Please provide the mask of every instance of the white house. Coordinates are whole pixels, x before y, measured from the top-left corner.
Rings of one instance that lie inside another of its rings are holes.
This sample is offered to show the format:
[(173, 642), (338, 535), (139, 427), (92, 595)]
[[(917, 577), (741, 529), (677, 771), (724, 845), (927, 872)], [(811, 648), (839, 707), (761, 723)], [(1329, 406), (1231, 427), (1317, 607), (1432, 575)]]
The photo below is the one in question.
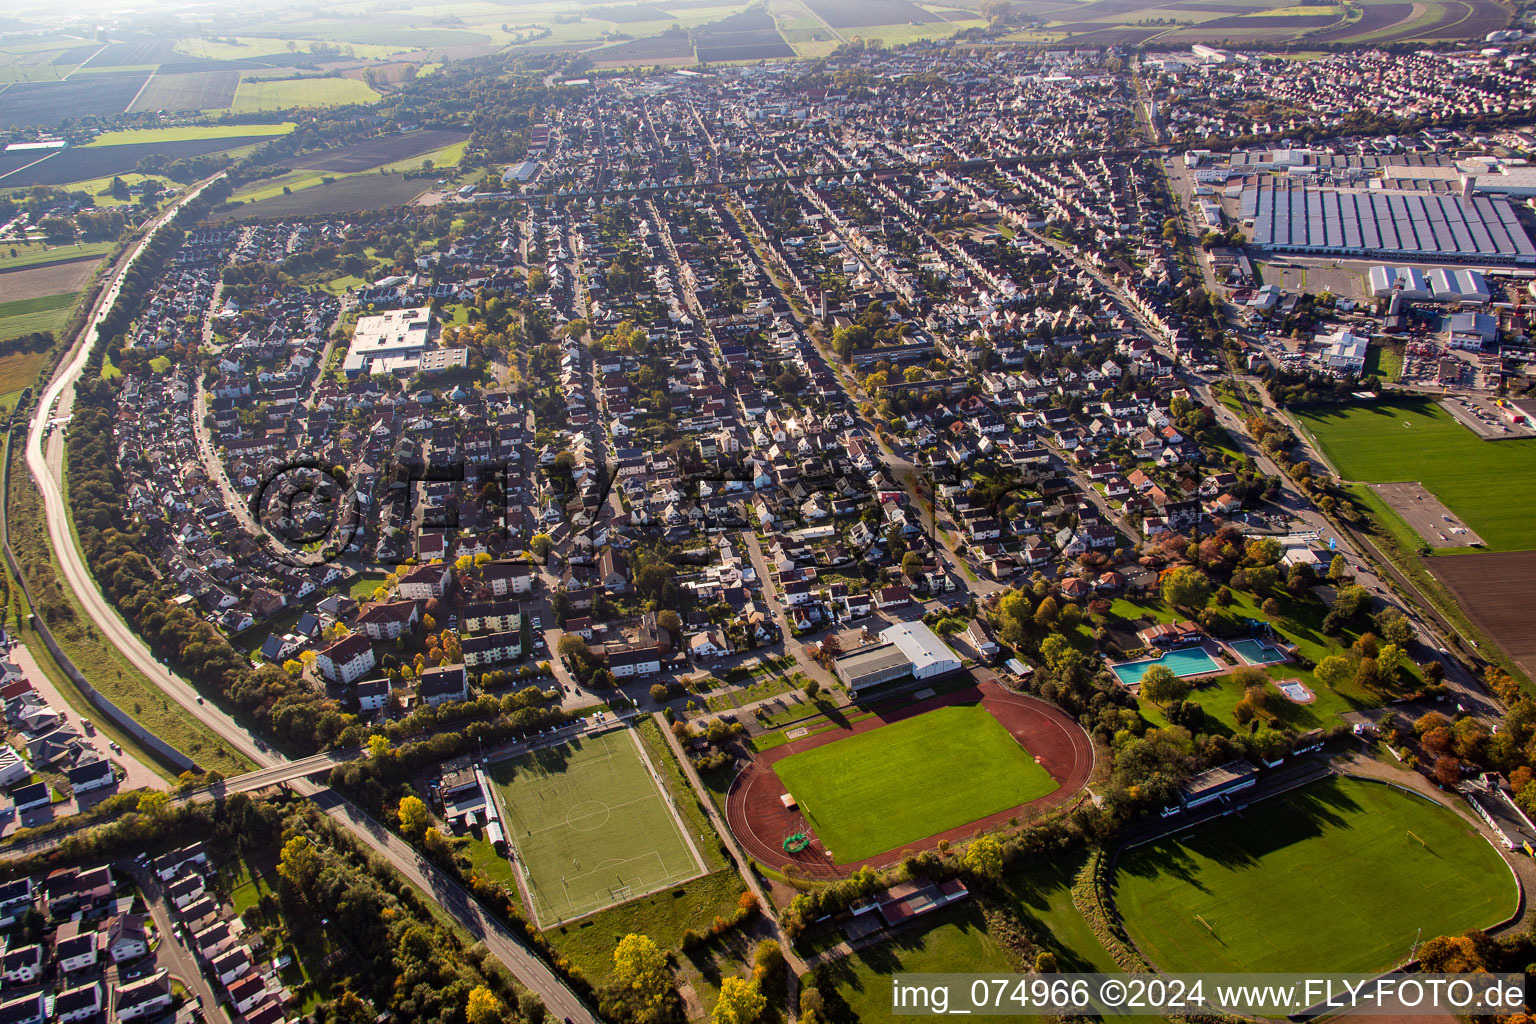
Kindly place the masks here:
[(328, 680), (348, 686), (374, 668), (376, 663), (371, 641), (361, 633), (353, 633), (339, 639), (319, 651), (315, 660), (316, 669)]
[(150, 976), (127, 984), (119, 985), (113, 994), (113, 1010), (118, 1020), (125, 1021), (151, 1017), (158, 1014), (172, 1003), (172, 993), (166, 970), (161, 970)]
[(144, 916), (136, 914), (121, 914), (115, 916), (110, 920), (107, 931), (107, 950), (113, 962), (119, 964), (134, 960), (147, 954), (149, 950), (147, 933)]
[(660, 658), (658, 649), (653, 646), (640, 648), (627, 648), (610, 652), (607, 658), (607, 666), (616, 678), (644, 677), (660, 672)]

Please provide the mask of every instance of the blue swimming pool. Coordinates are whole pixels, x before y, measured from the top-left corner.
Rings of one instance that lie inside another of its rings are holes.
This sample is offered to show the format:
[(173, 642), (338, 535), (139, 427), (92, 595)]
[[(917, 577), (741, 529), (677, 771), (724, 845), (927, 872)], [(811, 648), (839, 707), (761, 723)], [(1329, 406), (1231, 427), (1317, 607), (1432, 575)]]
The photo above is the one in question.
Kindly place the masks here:
[(1246, 639), (1229, 642), (1229, 646), (1249, 665), (1264, 665), (1281, 663), (1288, 660), (1287, 654), (1278, 648), (1263, 641), (1255, 639)]
[(1122, 683), (1128, 686), (1135, 685), (1152, 665), (1165, 665), (1178, 676), (1185, 677), (1218, 671), (1219, 666), (1200, 646), (1162, 653), (1159, 657), (1112, 666), (1112, 670)]

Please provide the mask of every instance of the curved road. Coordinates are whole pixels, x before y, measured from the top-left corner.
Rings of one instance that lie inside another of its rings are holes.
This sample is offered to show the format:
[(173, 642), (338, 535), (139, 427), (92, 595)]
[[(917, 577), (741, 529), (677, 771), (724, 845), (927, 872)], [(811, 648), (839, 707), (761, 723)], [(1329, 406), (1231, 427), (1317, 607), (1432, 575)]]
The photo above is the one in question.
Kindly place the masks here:
[[(202, 701), (194, 687), (162, 665), (99, 591), (75, 542), (63, 494), (63, 430), (47, 432), (49, 420), (70, 415), (76, 383), (100, 337), (99, 326), (119, 296), (126, 273), (141, 257), (147, 245), (183, 206), (224, 175), (219, 174), (196, 185), (158, 216), (135, 247), (114, 269), (111, 283), (104, 289), (76, 347), (43, 392), (27, 437), (26, 460), (44, 501), (49, 536), (65, 578), (98, 629), (138, 669), (225, 742), (261, 768), (281, 767), (288, 759), (259, 743), (255, 736), (217, 708)], [(369, 815), (324, 785), (298, 780), (291, 785), (378, 852), (415, 885), (435, 898), (475, 938), (483, 942), (520, 982), (538, 995), (556, 1018), (584, 1024), (598, 1024), (595, 1017), (545, 963), (519, 942), (508, 928), (490, 914), (459, 885)]]

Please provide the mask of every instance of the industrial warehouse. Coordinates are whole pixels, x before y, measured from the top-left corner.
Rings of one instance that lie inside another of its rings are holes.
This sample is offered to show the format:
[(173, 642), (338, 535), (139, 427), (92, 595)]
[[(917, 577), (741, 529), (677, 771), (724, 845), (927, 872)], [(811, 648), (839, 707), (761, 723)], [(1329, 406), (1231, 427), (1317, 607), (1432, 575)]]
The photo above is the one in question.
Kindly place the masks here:
[(1502, 264), (1536, 264), (1536, 250), (1507, 199), (1476, 196), (1314, 188), (1284, 180), (1258, 182), (1241, 190), (1240, 215), (1245, 222), (1251, 222), (1253, 244), (1271, 251), (1361, 258), (1380, 257)]
[(923, 622), (899, 622), (880, 631), (880, 642), (862, 647), (837, 658), (834, 663), (836, 674), (847, 686), (850, 696), (857, 698), (875, 689), (906, 679), (927, 680), (961, 669), (961, 661), (949, 647)]

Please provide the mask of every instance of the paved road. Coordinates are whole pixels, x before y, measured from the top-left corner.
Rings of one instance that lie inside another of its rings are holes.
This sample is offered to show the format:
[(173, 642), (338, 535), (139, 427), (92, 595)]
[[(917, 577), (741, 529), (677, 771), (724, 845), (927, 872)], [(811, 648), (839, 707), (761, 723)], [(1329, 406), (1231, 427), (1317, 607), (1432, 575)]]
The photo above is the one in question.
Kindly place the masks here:
[[(261, 768), (282, 768), (286, 761), (223, 711), (203, 701), (193, 686), (164, 667), (105, 599), (93, 581), (73, 537), (62, 491), (62, 431), (47, 439), (44, 428), (50, 416), (67, 416), (74, 397), (74, 386), (99, 338), (99, 326), (120, 292), (126, 272), (178, 210), (223, 174), (194, 186), (156, 220), (126, 260), (120, 264), (110, 285), (105, 289), (73, 355), (59, 369), (43, 394), (27, 442), (27, 463), (43, 497), (50, 537), (66, 580), (98, 628), (139, 670), (232, 748)], [(300, 779), (291, 783), (294, 790), (315, 800), (324, 810), (385, 857), (413, 883), (434, 896), (475, 937), (482, 940), (525, 986), (537, 993), (557, 1019), (568, 1017), (579, 1024), (596, 1024), (596, 1019), (569, 988), (536, 956), (454, 882), (372, 818), (326, 787)]]
[(134, 865), (127, 868), (140, 888), (160, 939), (155, 951), (157, 965), (166, 970), (195, 996), (200, 997), (206, 1018), (215, 1024), (227, 1024), (229, 1018), (227, 1010), (221, 1003), (212, 984), (204, 974), (195, 956), (176, 935), (173, 920), (159, 883), (152, 873)]

